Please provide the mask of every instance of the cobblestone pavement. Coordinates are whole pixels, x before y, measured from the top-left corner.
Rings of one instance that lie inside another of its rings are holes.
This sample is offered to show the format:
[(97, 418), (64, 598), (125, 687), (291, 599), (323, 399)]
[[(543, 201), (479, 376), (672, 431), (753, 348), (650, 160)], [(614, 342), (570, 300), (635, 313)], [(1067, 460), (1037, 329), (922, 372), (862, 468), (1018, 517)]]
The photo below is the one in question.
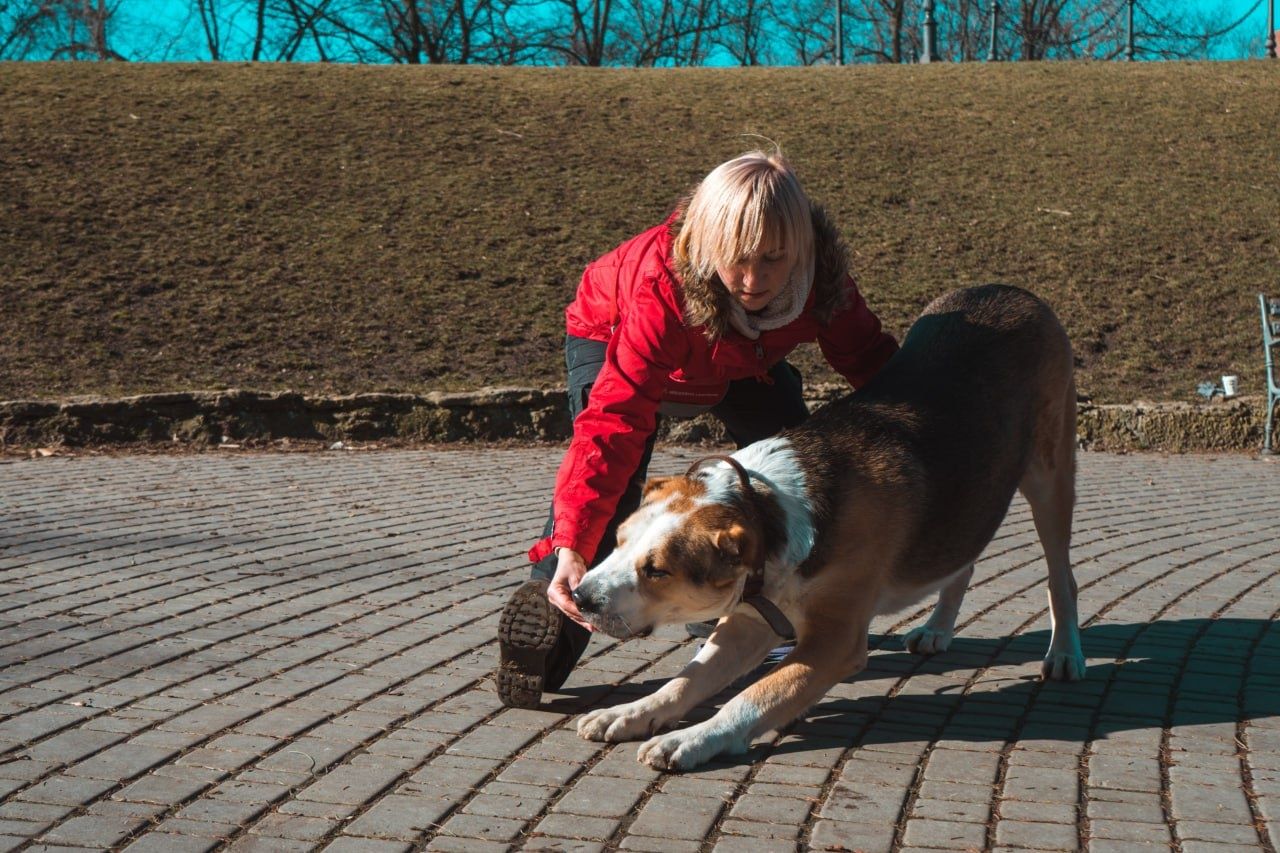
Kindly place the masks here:
[[(538, 711), (503, 710), (491, 687), (497, 611), (528, 570), (521, 554), (540, 530), (560, 450), (451, 450), (402, 452), (53, 459), (0, 463), (0, 850), (257, 851), (552, 850), (901, 850), (910, 849), (1276, 850), (1280, 828), (1280, 465), (1244, 457), (1082, 456), (1074, 551), (1090, 676), (1080, 685), (1041, 684), (1036, 677), (1048, 630), (1043, 562), (1026, 507), (1019, 498), (979, 566), (952, 651), (927, 660), (906, 655), (899, 640), (924, 609), (877, 622), (869, 671), (834, 688), (799, 724), (761, 739), (747, 756), (686, 775), (660, 774), (635, 762), (635, 744), (606, 746), (579, 740), (572, 727), (579, 710), (648, 691), (688, 660), (695, 648), (676, 628), (625, 645), (598, 639), (563, 693)], [(655, 460), (655, 473), (682, 469), (696, 451), (667, 448)]]

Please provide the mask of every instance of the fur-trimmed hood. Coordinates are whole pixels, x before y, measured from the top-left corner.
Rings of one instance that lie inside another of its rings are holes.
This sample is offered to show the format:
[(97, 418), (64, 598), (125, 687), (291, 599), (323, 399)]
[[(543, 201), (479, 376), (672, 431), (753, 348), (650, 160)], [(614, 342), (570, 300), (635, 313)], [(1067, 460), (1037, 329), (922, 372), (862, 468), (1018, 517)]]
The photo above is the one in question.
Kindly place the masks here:
[[(810, 204), (814, 235), (814, 278), (812, 290), (812, 314), (825, 326), (834, 314), (849, 305), (845, 284), (849, 266), (847, 246), (820, 205)], [(689, 326), (705, 325), (706, 336), (711, 342), (721, 338), (730, 328), (730, 293), (716, 274), (702, 279), (694, 271), (687, 257), (680, 257), (673, 249), (672, 263), (683, 299), (685, 323)], [(683, 208), (670, 224), (672, 238), (678, 234), (684, 223)]]

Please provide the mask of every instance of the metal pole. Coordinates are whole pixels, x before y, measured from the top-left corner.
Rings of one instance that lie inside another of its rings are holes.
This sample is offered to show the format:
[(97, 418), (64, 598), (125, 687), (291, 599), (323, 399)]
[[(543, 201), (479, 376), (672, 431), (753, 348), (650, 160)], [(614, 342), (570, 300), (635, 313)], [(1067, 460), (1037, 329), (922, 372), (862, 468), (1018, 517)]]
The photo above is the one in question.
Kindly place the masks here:
[(923, 52), (919, 60), (922, 64), (938, 61), (936, 41), (936, 21), (934, 17), (935, 0), (925, 0), (924, 7), (925, 12)]
[(989, 52), (987, 58), (988, 61), (998, 61), (997, 44), (997, 34), (999, 23), (1000, 7), (997, 0), (992, 0), (991, 7), (992, 23), (991, 21), (990, 43)]
[(843, 29), (842, 14), (843, 0), (835, 0), (835, 18), (836, 24), (835, 28), (836, 50), (836, 63), (839, 67), (844, 65), (843, 40)]
[(1273, 59), (1277, 58), (1277, 46), (1275, 26), (1275, 0), (1268, 0), (1267, 32), (1266, 43), (1266, 57)]
[(1135, 58), (1134, 25), (1134, 0), (1128, 0), (1127, 8), (1128, 27), (1126, 57), (1128, 61), (1133, 62)]

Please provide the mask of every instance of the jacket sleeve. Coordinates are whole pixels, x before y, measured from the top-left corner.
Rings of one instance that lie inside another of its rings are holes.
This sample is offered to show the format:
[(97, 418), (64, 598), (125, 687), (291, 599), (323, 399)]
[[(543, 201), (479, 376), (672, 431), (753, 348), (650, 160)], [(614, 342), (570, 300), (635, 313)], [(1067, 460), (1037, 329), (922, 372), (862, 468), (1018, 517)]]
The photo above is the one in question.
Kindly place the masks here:
[(627, 484), (637, 470), (648, 439), (656, 427), (656, 417), (668, 375), (687, 359), (689, 346), (682, 320), (674, 307), (663, 304), (652, 288), (636, 287), (633, 305), (628, 306), (607, 346), (605, 361), (593, 385), (587, 406), (574, 422), (572, 441), (558, 471), (554, 501), (554, 535), (538, 543), (529, 552), (530, 559), (537, 562), (557, 547), (572, 547), (590, 565)]
[(855, 389), (861, 387), (877, 373), (899, 348), (896, 340), (882, 330), (879, 318), (869, 309), (851, 277), (845, 279), (849, 305), (833, 315), (829, 324), (819, 331), (818, 343), (825, 358), (832, 367), (849, 381)]

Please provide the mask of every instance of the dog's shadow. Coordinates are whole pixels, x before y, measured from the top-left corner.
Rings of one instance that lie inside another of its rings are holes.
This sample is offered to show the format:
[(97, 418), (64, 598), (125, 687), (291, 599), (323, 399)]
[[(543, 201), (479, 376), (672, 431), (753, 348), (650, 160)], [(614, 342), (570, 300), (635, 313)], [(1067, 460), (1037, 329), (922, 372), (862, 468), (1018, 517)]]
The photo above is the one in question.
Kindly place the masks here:
[[(833, 747), (938, 740), (981, 742), (1033, 739), (1080, 743), (1135, 730), (1244, 721), (1280, 715), (1280, 634), (1271, 620), (1227, 618), (1170, 620), (1133, 624), (1098, 624), (1082, 629), (1082, 643), (1090, 664), (1086, 678), (1079, 683), (1041, 682), (1038, 668), (1049, 642), (1048, 630), (1026, 632), (1011, 638), (968, 638), (958, 634), (947, 652), (923, 658), (904, 651), (900, 635), (872, 635), (869, 667), (843, 684), (892, 679), (884, 691), (842, 690), (838, 685), (789, 728), (772, 752), (796, 752)], [(767, 672), (771, 666), (760, 666), (695, 711), (681, 725), (709, 718), (719, 705)], [(617, 689), (604, 704), (627, 702), (656, 690), (666, 679), (649, 679)], [(731, 764), (755, 761), (770, 748), (757, 746), (745, 755), (727, 761)], [(577, 709), (600, 694), (588, 688), (577, 697)], [(923, 689), (913, 688), (912, 681), (921, 676)]]

